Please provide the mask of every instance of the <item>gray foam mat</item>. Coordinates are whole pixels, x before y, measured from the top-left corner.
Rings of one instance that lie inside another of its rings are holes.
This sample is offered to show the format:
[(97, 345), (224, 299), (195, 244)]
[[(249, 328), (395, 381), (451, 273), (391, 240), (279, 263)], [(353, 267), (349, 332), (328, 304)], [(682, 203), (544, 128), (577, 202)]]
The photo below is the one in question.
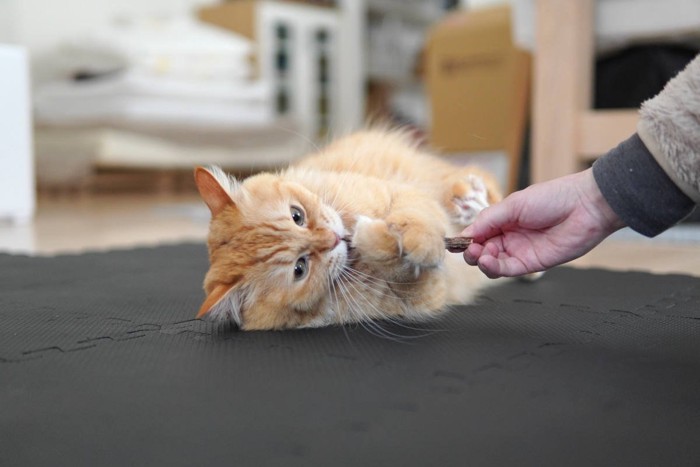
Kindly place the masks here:
[(124, 466), (131, 465), (208, 466), (380, 466), (592, 465), (669, 466), (700, 465), (700, 279), (686, 276), (557, 268), (535, 283), (509, 282), (486, 291), (474, 305), (457, 307), (441, 320), (410, 327), (384, 323), (372, 333), (360, 326), (297, 331), (248, 333), (192, 319), (202, 299), (200, 284), (207, 265), (204, 245), (182, 245), (49, 258), (0, 255), (0, 466)]

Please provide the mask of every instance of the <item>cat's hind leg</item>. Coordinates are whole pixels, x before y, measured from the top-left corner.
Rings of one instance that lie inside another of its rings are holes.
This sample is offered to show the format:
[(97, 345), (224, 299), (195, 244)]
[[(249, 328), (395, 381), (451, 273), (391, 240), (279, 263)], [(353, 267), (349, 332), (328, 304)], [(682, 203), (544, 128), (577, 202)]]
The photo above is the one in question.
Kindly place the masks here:
[[(502, 200), (502, 195), (493, 177), (487, 173), (471, 167), (466, 167), (458, 170), (456, 174), (450, 176), (447, 183), (448, 191), (443, 200), (445, 206), (450, 214), (453, 225), (459, 230), (471, 224), (482, 210), (491, 205)], [(534, 281), (540, 278), (545, 272), (535, 272), (519, 277), (525, 281)]]
[(478, 214), (484, 209), (492, 204), (501, 200), (502, 196), (495, 181), (489, 174), (470, 167), (465, 167), (457, 170), (446, 179), (446, 189), (442, 201), (450, 216), (452, 224), (459, 228), (463, 228), (472, 223)]

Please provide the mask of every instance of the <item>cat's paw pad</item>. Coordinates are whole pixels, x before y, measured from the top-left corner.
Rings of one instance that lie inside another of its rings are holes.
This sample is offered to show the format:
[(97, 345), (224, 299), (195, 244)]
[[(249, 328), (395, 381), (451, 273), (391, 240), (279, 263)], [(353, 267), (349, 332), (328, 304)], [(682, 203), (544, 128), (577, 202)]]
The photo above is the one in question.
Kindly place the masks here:
[(454, 207), (453, 214), (454, 220), (458, 225), (465, 226), (470, 225), (475, 219), (478, 214), (490, 204), (488, 200), (488, 190), (482, 178), (476, 175), (470, 174), (454, 183), (452, 187), (451, 200)]

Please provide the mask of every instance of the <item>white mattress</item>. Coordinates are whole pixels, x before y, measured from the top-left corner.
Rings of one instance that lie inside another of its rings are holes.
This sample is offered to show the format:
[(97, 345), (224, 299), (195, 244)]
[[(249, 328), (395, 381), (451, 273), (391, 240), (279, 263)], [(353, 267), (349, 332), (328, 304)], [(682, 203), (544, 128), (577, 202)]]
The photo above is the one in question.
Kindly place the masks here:
[(150, 75), (205, 79), (233, 79), (241, 77), (250, 77), (253, 70), (250, 59), (254, 51), (254, 44), (251, 40), (229, 31), (199, 21), (189, 15), (170, 17), (145, 16), (141, 17), (121, 17), (102, 27), (87, 28), (88, 32), (62, 41), (54, 52), (55, 57), (82, 70), (107, 70), (124, 69), (137, 70)]
[(116, 125), (126, 127), (143, 125), (165, 127), (190, 127), (223, 128), (231, 126), (267, 125), (275, 119), (271, 88), (266, 82), (239, 81), (228, 83), (216, 82), (202, 83), (164, 78), (154, 78), (135, 73), (125, 73), (119, 75), (88, 81), (55, 82), (43, 86), (35, 92), (34, 104), (36, 121), (41, 124), (73, 126), (78, 125)]
[(191, 169), (196, 166), (214, 164), (232, 170), (259, 170), (283, 167), (311, 150), (308, 140), (300, 135), (293, 122), (279, 121), (272, 126), (234, 130), (218, 133), (210, 131), (202, 141), (194, 134), (152, 134), (116, 128), (73, 128), (37, 127), (35, 133), (36, 168), (39, 182), (46, 185), (60, 185), (77, 184), (91, 173), (95, 167), (110, 167), (140, 169)]

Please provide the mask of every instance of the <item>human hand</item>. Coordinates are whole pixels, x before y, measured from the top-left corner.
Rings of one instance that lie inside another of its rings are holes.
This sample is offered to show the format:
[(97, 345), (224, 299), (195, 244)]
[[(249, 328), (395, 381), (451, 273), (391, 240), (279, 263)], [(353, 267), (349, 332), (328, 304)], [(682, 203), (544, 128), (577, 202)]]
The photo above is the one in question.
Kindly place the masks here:
[(483, 210), (472, 223), (459, 235), (474, 238), (473, 242), (463, 254), (465, 261), (471, 265), (477, 265), (488, 277), (515, 276), (544, 270), (582, 256), (615, 231), (625, 225), (605, 201), (593, 177), (592, 170), (588, 170), (535, 185), (510, 195), (502, 201)]

